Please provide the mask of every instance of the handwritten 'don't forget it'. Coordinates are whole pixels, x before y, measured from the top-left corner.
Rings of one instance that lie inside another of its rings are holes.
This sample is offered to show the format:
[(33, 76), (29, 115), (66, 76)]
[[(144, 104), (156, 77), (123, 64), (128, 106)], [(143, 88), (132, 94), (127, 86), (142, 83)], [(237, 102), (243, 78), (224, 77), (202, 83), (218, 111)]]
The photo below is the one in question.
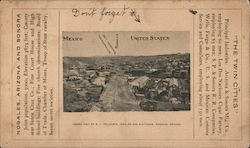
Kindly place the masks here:
[(84, 16), (88, 17), (92, 17), (96, 16), (100, 18), (99, 19), (101, 22), (104, 18), (108, 18), (110, 24), (111, 23), (112, 23), (116, 17), (122, 17), (127, 15), (132, 17), (134, 21), (138, 22), (139, 23), (141, 22), (140, 17), (136, 10), (132, 8), (124, 6), (123, 8), (109, 8), (105, 7), (101, 8), (94, 8), (82, 9), (74, 8), (72, 9), (72, 13), (74, 17)]

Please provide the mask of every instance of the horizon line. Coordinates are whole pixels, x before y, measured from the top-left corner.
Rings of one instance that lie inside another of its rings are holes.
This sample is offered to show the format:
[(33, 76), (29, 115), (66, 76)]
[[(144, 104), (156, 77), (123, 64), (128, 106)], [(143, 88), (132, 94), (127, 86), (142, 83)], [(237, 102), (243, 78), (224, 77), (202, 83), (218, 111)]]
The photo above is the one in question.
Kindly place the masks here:
[(84, 57), (88, 58), (95, 57), (141, 57), (156, 56), (160, 56), (169, 55), (184, 54), (190, 54), (190, 52), (180, 52), (182, 53), (177, 53), (163, 54), (149, 55), (103, 55), (89, 56), (63, 56), (63, 58), (66, 57)]

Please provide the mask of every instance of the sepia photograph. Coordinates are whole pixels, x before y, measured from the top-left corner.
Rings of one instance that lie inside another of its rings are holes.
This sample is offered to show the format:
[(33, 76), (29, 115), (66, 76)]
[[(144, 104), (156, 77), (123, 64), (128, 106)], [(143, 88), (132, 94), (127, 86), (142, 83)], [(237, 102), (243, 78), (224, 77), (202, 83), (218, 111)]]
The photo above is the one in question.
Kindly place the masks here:
[(63, 32), (63, 98), (64, 112), (109, 112), (150, 111), (190, 111), (190, 62), (189, 39), (189, 32), (183, 31), (102, 31), (96, 32)]

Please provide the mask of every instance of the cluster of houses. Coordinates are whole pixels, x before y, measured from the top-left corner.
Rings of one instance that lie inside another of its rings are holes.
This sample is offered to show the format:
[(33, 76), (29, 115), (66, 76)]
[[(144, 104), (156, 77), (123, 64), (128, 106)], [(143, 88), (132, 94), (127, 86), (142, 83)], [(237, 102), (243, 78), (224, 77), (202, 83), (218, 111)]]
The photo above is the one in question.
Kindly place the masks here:
[(131, 90), (138, 99), (145, 100), (143, 99), (150, 100), (154, 100), (166, 102), (170, 102), (172, 104), (185, 104), (190, 105), (190, 65), (189, 56), (175, 56), (163, 58), (160, 58), (154, 61), (149, 61), (143, 62), (133, 61), (129, 63), (123, 65), (129, 65), (129, 67), (125, 73), (127, 74), (127, 80)]
[(169, 78), (162, 79), (158, 78), (150, 78), (146, 76), (143, 76), (135, 78), (134, 79), (128, 78), (128, 83), (132, 91), (138, 99), (146, 99), (162, 101), (167, 101), (172, 103), (173, 104), (179, 104), (183, 103), (185, 104), (189, 104), (190, 94), (189, 86), (189, 82), (186, 79)]
[(77, 66), (75, 64), (67, 68), (69, 69), (64, 69), (64, 84), (70, 86), (67, 88), (70, 88), (80, 95), (82, 97), (86, 98), (87, 101), (92, 100), (98, 100), (101, 94), (109, 81), (111, 74), (111, 72), (107, 70), (109, 69), (110, 65), (100, 65), (100, 67), (88, 65), (86, 64), (82, 64)]
[(149, 100), (161, 102), (167, 102), (173, 104), (185, 104), (190, 106), (190, 54), (178, 54), (174, 55), (166, 55), (158, 57), (154, 56), (150, 57), (119, 57), (107, 60), (109, 62), (104, 62), (98, 63), (97, 61), (104, 61), (102, 60), (97, 60), (94, 62), (90, 63), (91, 60), (86, 58), (85, 62), (80, 60), (73, 60), (79, 63), (74, 63), (64, 64), (64, 70), (63, 77), (65, 88), (70, 89), (76, 92), (79, 96), (84, 98), (87, 102), (91, 101), (97, 101), (102, 93), (109, 82), (112, 75), (118, 74), (126, 79), (129, 86), (130, 91), (135, 95), (137, 99), (144, 100)]

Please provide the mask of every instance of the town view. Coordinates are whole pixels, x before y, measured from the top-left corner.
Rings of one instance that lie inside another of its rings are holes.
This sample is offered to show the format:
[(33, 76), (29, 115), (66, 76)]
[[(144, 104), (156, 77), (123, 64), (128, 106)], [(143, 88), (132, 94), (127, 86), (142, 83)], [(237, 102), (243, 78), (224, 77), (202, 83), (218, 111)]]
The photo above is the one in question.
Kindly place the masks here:
[(64, 112), (116, 112), (120, 111), (124, 112), (129, 111), (181, 111), (190, 110), (190, 53), (179, 53), (177, 54), (147, 56), (114, 56), (92, 57), (63, 57), (63, 80)]

